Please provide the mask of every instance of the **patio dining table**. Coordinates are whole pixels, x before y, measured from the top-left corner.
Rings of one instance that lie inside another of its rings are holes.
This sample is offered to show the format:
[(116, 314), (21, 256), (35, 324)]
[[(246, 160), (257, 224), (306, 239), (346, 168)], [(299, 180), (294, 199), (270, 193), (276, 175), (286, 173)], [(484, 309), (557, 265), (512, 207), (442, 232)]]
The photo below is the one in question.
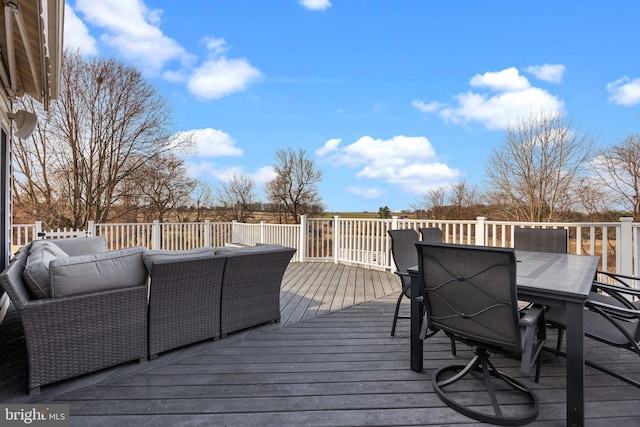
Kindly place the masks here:
[[(566, 332), (566, 352), (567, 356), (566, 381), (567, 406), (566, 417), (568, 426), (584, 426), (584, 380), (585, 376), (584, 335), (584, 305), (590, 291), (592, 282), (595, 276), (599, 260), (599, 256), (576, 255), (522, 251), (516, 251), (518, 299), (548, 306), (560, 307), (566, 310), (567, 325)], [(423, 370), (423, 342), (419, 337), (422, 321), (423, 305), (422, 298), (424, 293), (419, 284), (418, 266), (408, 269), (411, 276), (411, 296), (417, 296), (411, 299), (410, 368), (418, 373)]]

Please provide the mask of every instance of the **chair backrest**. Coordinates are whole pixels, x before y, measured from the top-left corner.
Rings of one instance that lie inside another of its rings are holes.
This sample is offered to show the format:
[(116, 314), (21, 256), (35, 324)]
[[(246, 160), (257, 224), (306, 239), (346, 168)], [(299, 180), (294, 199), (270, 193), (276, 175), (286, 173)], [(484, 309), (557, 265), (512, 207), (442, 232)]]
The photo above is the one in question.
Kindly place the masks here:
[(437, 227), (427, 227), (425, 228), (420, 228), (421, 237), (421, 241), (426, 242), (443, 242), (442, 230)]
[(519, 356), (522, 352), (516, 286), (516, 263), (514, 250), (510, 248), (502, 248), (423, 242), (417, 242), (417, 248), (420, 279), (424, 285), (427, 318), (430, 328), (443, 330), (473, 345), (479, 343), (488, 348), (493, 348)]
[(566, 229), (552, 229), (530, 228), (514, 228), (514, 249), (519, 250), (556, 253), (568, 253), (567, 246), (568, 242)]
[(402, 272), (406, 272), (408, 268), (415, 267), (418, 263), (418, 259), (415, 244), (418, 240), (418, 235), (416, 231), (412, 229), (400, 229), (396, 230), (388, 230), (388, 233), (391, 238), (391, 250), (393, 259), (398, 271)]

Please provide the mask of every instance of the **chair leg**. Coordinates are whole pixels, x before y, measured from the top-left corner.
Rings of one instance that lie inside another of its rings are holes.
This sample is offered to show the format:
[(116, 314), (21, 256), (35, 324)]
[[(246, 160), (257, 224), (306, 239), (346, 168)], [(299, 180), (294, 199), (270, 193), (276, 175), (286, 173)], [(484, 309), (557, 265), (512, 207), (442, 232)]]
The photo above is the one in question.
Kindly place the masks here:
[[(538, 399), (534, 393), (521, 383), (513, 378), (499, 372), (491, 362), (487, 352), (482, 349), (477, 349), (476, 354), (472, 361), (465, 366), (460, 365), (448, 366), (437, 371), (433, 377), (433, 386), (434, 390), (441, 400), (450, 407), (463, 414), (479, 421), (502, 425), (516, 425), (529, 423), (536, 419), (539, 409)], [(479, 372), (485, 385), (491, 404), (486, 406), (493, 408), (493, 413), (477, 411), (466, 406), (450, 397), (443, 389), (461, 379), (471, 372)], [(512, 414), (506, 415), (502, 412), (491, 378), (499, 379), (512, 388), (515, 392), (519, 392), (528, 402), (530, 409), (520, 414)], [(447, 376), (450, 372), (453, 376)]]
[(535, 375), (534, 379), (535, 383), (539, 383), (540, 373), (541, 373), (542, 355), (543, 351), (541, 350), (539, 354), (537, 359)]
[(559, 328), (558, 331), (556, 347), (556, 352), (560, 353), (562, 344), (564, 331), (563, 329)]
[(402, 299), (404, 295), (404, 292), (401, 292), (398, 298), (395, 309), (393, 321), (392, 325), (391, 336), (394, 336), (396, 327), (397, 319), (398, 319), (399, 311)]

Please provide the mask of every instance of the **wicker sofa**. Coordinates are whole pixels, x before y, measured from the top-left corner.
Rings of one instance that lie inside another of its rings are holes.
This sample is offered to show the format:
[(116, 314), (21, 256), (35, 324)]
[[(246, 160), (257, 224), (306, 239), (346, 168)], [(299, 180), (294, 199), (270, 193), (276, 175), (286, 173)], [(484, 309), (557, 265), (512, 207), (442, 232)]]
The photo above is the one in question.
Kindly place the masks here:
[(25, 284), (24, 273), (33, 242), (18, 251), (7, 267), (0, 275), (0, 282), (19, 314), (23, 326), (27, 348), (29, 369), (28, 386), (30, 394), (38, 393), (41, 386), (133, 360), (147, 360), (147, 289), (144, 282), (136, 286), (115, 287), (111, 289), (46, 298), (35, 298)]
[[(134, 360), (143, 361), (165, 351), (204, 340), (225, 337), (232, 332), (280, 319), (279, 295), (282, 277), (296, 250), (278, 245), (267, 245), (245, 248), (202, 248), (186, 251), (152, 251), (136, 248), (107, 252), (104, 238), (57, 239), (53, 248), (50, 243), (34, 242), (20, 249), (0, 276), (0, 284), (16, 307), (23, 325), (27, 347), (29, 370), (28, 386), (30, 394), (38, 393), (41, 386)], [(54, 255), (60, 247), (65, 255), (58, 258), (48, 255), (37, 260), (48, 265), (48, 275), (33, 273), (32, 267), (36, 245), (53, 249)], [(46, 291), (32, 283), (47, 279), (51, 290)]]

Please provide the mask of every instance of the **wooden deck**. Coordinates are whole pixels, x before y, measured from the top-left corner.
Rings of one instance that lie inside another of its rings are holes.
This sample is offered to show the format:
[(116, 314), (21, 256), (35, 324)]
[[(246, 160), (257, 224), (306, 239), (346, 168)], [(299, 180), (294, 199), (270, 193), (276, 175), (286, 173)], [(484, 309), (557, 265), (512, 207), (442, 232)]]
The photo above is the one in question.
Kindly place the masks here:
[[(437, 368), (450, 364), (466, 362), (472, 353), (459, 344), (458, 358), (451, 355), (448, 339), (439, 334), (425, 342), (425, 371), (417, 374), (409, 369), (409, 321), (400, 319), (395, 338), (389, 335), (399, 283), (394, 274), (329, 263), (292, 263), (285, 276), (281, 297), (282, 321), (234, 334), (223, 340), (204, 342), (160, 355), (157, 359), (140, 364), (135, 362), (46, 387), (34, 398), (26, 395), (26, 370), (24, 342), (19, 336), (14, 313), (0, 326), (3, 348), (10, 360), (2, 360), (3, 388), (0, 393), (2, 403), (65, 403), (71, 406), (71, 426), (162, 426), (185, 425), (220, 426), (307, 426), (476, 425), (474, 421), (445, 406), (432, 391), (431, 376)], [(595, 426), (640, 425), (640, 391), (588, 367), (585, 392), (587, 425)], [(540, 401), (540, 413), (534, 425), (565, 426), (565, 358), (553, 358), (545, 362), (539, 384), (520, 374), (518, 361), (496, 357), (496, 364), (535, 390)], [(618, 369), (640, 379), (640, 357), (626, 351), (616, 351), (589, 341), (586, 353), (589, 359), (612, 362)], [(408, 314), (408, 303), (401, 309)]]

